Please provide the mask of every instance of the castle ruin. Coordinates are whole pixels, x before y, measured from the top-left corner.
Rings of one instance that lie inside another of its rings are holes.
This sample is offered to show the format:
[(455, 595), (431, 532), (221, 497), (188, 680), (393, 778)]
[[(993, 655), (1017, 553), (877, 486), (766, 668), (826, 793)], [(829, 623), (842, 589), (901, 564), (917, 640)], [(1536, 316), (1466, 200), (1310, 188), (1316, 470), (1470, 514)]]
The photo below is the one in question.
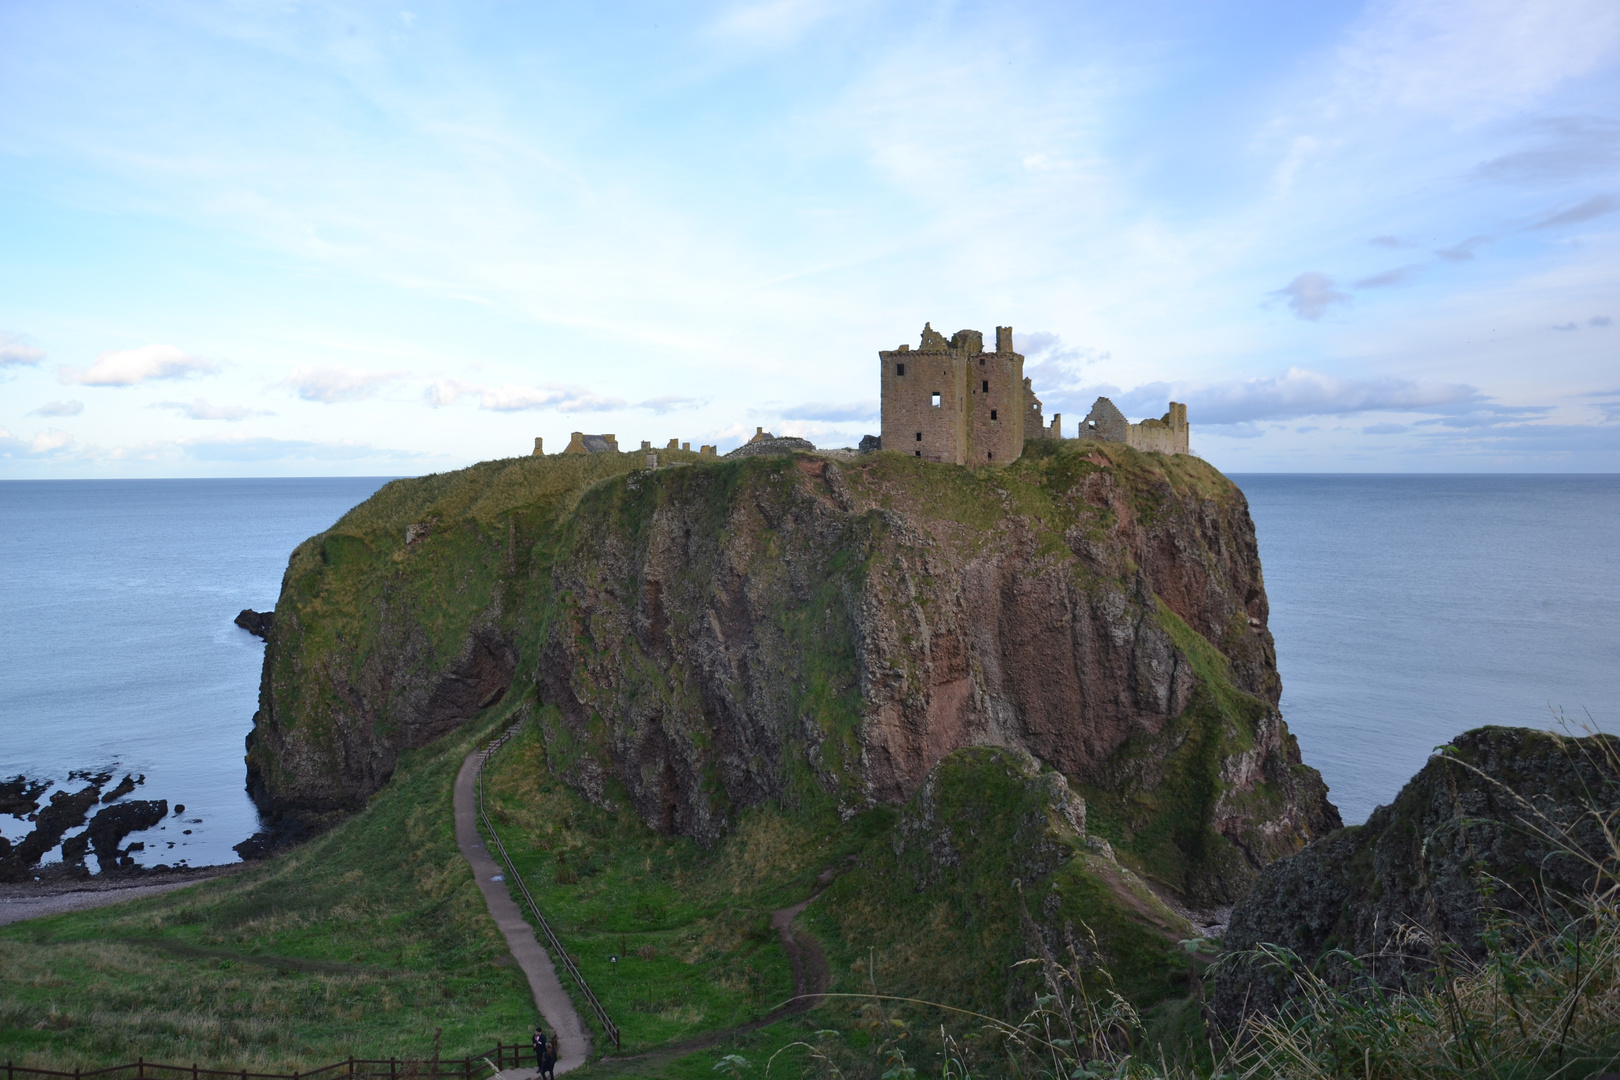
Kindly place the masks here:
[(1078, 438), (1125, 443), (1135, 449), (1170, 454), (1190, 454), (1190, 433), (1185, 404), (1170, 401), (1167, 413), (1160, 419), (1147, 419), (1132, 425), (1108, 397), (1099, 397), (1079, 427)]
[(980, 331), (960, 330), (949, 341), (925, 323), (918, 350), (902, 343), (897, 349), (881, 351), (881, 445), (885, 449), (907, 452), (928, 461), (959, 464), (1015, 461), (1021, 454), (1025, 437), (1027, 381), (1022, 374), (1024, 357), (1013, 350), (1011, 327), (996, 327), (995, 351), (986, 351)]
[[(926, 322), (917, 350), (904, 343), (894, 350), (881, 350), (881, 434), (878, 446), (931, 461), (958, 464), (1008, 463), (1021, 457), (1026, 439), (1062, 439), (1061, 414), (1054, 414), (1049, 427), (1043, 419), (1041, 402), (1023, 372), (1024, 356), (1014, 351), (1011, 327), (996, 327), (995, 351), (985, 351), (981, 331), (960, 330), (948, 340)], [(1190, 454), (1190, 441), (1185, 404), (1171, 402), (1166, 416), (1132, 425), (1106, 397), (1098, 399), (1076, 433), (1076, 438), (1120, 442), (1140, 450), (1172, 454)]]

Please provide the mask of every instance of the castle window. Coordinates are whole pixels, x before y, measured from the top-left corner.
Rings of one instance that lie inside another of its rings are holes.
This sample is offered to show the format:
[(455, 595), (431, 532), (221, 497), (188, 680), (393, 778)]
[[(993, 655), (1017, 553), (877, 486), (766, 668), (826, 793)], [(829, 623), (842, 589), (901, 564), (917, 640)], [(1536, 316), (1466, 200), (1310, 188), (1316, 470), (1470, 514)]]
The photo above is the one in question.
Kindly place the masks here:
[(991, 420), (993, 421), (997, 420), (997, 410), (992, 409), (991, 414)]
[(993, 460), (993, 452), (989, 452), (987, 455), (987, 460)]
[(919, 457), (920, 459), (921, 455), (921, 451), (917, 450), (916, 452), (915, 450), (915, 456)]
[(917, 432), (915, 437), (918, 442), (922, 441), (923, 436), (921, 432)]
[(896, 374), (903, 377), (905, 374), (905, 363), (897, 363), (896, 367), (897, 369)]
[(982, 391), (988, 394), (988, 381), (984, 380), (982, 383)]
[(981, 357), (980, 361), (979, 362), (981, 366), (985, 366), (985, 360)]
[(942, 397), (941, 393), (936, 391), (931, 394), (931, 403), (934, 408), (942, 408)]

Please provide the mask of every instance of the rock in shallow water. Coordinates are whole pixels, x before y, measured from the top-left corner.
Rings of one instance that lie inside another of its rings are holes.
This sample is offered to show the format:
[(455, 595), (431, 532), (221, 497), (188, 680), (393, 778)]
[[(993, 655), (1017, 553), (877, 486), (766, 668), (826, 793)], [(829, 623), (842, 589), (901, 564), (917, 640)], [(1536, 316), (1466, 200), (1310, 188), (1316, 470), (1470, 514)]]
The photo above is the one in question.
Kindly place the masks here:
[(243, 609), (234, 620), (234, 624), (265, 640), (274, 623), (274, 612), (258, 612), (252, 609)]

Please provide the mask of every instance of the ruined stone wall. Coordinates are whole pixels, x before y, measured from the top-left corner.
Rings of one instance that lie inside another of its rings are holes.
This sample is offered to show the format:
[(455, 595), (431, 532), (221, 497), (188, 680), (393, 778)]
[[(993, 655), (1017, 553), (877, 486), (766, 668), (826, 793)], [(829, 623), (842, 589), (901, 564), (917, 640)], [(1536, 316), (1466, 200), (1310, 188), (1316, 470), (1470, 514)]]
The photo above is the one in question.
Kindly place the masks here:
[(1160, 419), (1148, 419), (1132, 425), (1107, 397), (1099, 397), (1080, 426), (1076, 437), (1111, 442), (1122, 442), (1138, 450), (1171, 454), (1190, 454), (1190, 431), (1185, 404), (1170, 401), (1167, 413)]
[(1168, 454), (1190, 454), (1190, 430), (1186, 418), (1186, 404), (1170, 402), (1168, 412), (1158, 420), (1150, 419), (1128, 426), (1127, 443), (1135, 449)]

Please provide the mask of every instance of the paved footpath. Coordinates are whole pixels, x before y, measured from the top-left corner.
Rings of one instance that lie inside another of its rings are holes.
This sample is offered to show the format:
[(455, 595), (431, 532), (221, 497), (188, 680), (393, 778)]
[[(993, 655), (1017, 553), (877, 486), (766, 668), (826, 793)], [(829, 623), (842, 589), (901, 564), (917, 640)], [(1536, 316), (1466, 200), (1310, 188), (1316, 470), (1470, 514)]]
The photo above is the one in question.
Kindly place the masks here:
[[(554, 1072), (561, 1074), (584, 1064), (590, 1054), (590, 1035), (558, 977), (548, 953), (537, 939), (533, 928), (523, 917), (504, 880), (493, 880), (506, 872), (493, 860), (478, 831), (476, 779), (483, 751), (475, 750), (465, 758), (454, 785), (454, 819), (457, 844), (473, 871), (494, 920), (504, 936), (512, 954), (529, 981), (535, 1002), (556, 1040), (559, 1056)], [(518, 1076), (532, 1076), (534, 1071), (509, 1070), (502, 1080), (514, 1080)]]

